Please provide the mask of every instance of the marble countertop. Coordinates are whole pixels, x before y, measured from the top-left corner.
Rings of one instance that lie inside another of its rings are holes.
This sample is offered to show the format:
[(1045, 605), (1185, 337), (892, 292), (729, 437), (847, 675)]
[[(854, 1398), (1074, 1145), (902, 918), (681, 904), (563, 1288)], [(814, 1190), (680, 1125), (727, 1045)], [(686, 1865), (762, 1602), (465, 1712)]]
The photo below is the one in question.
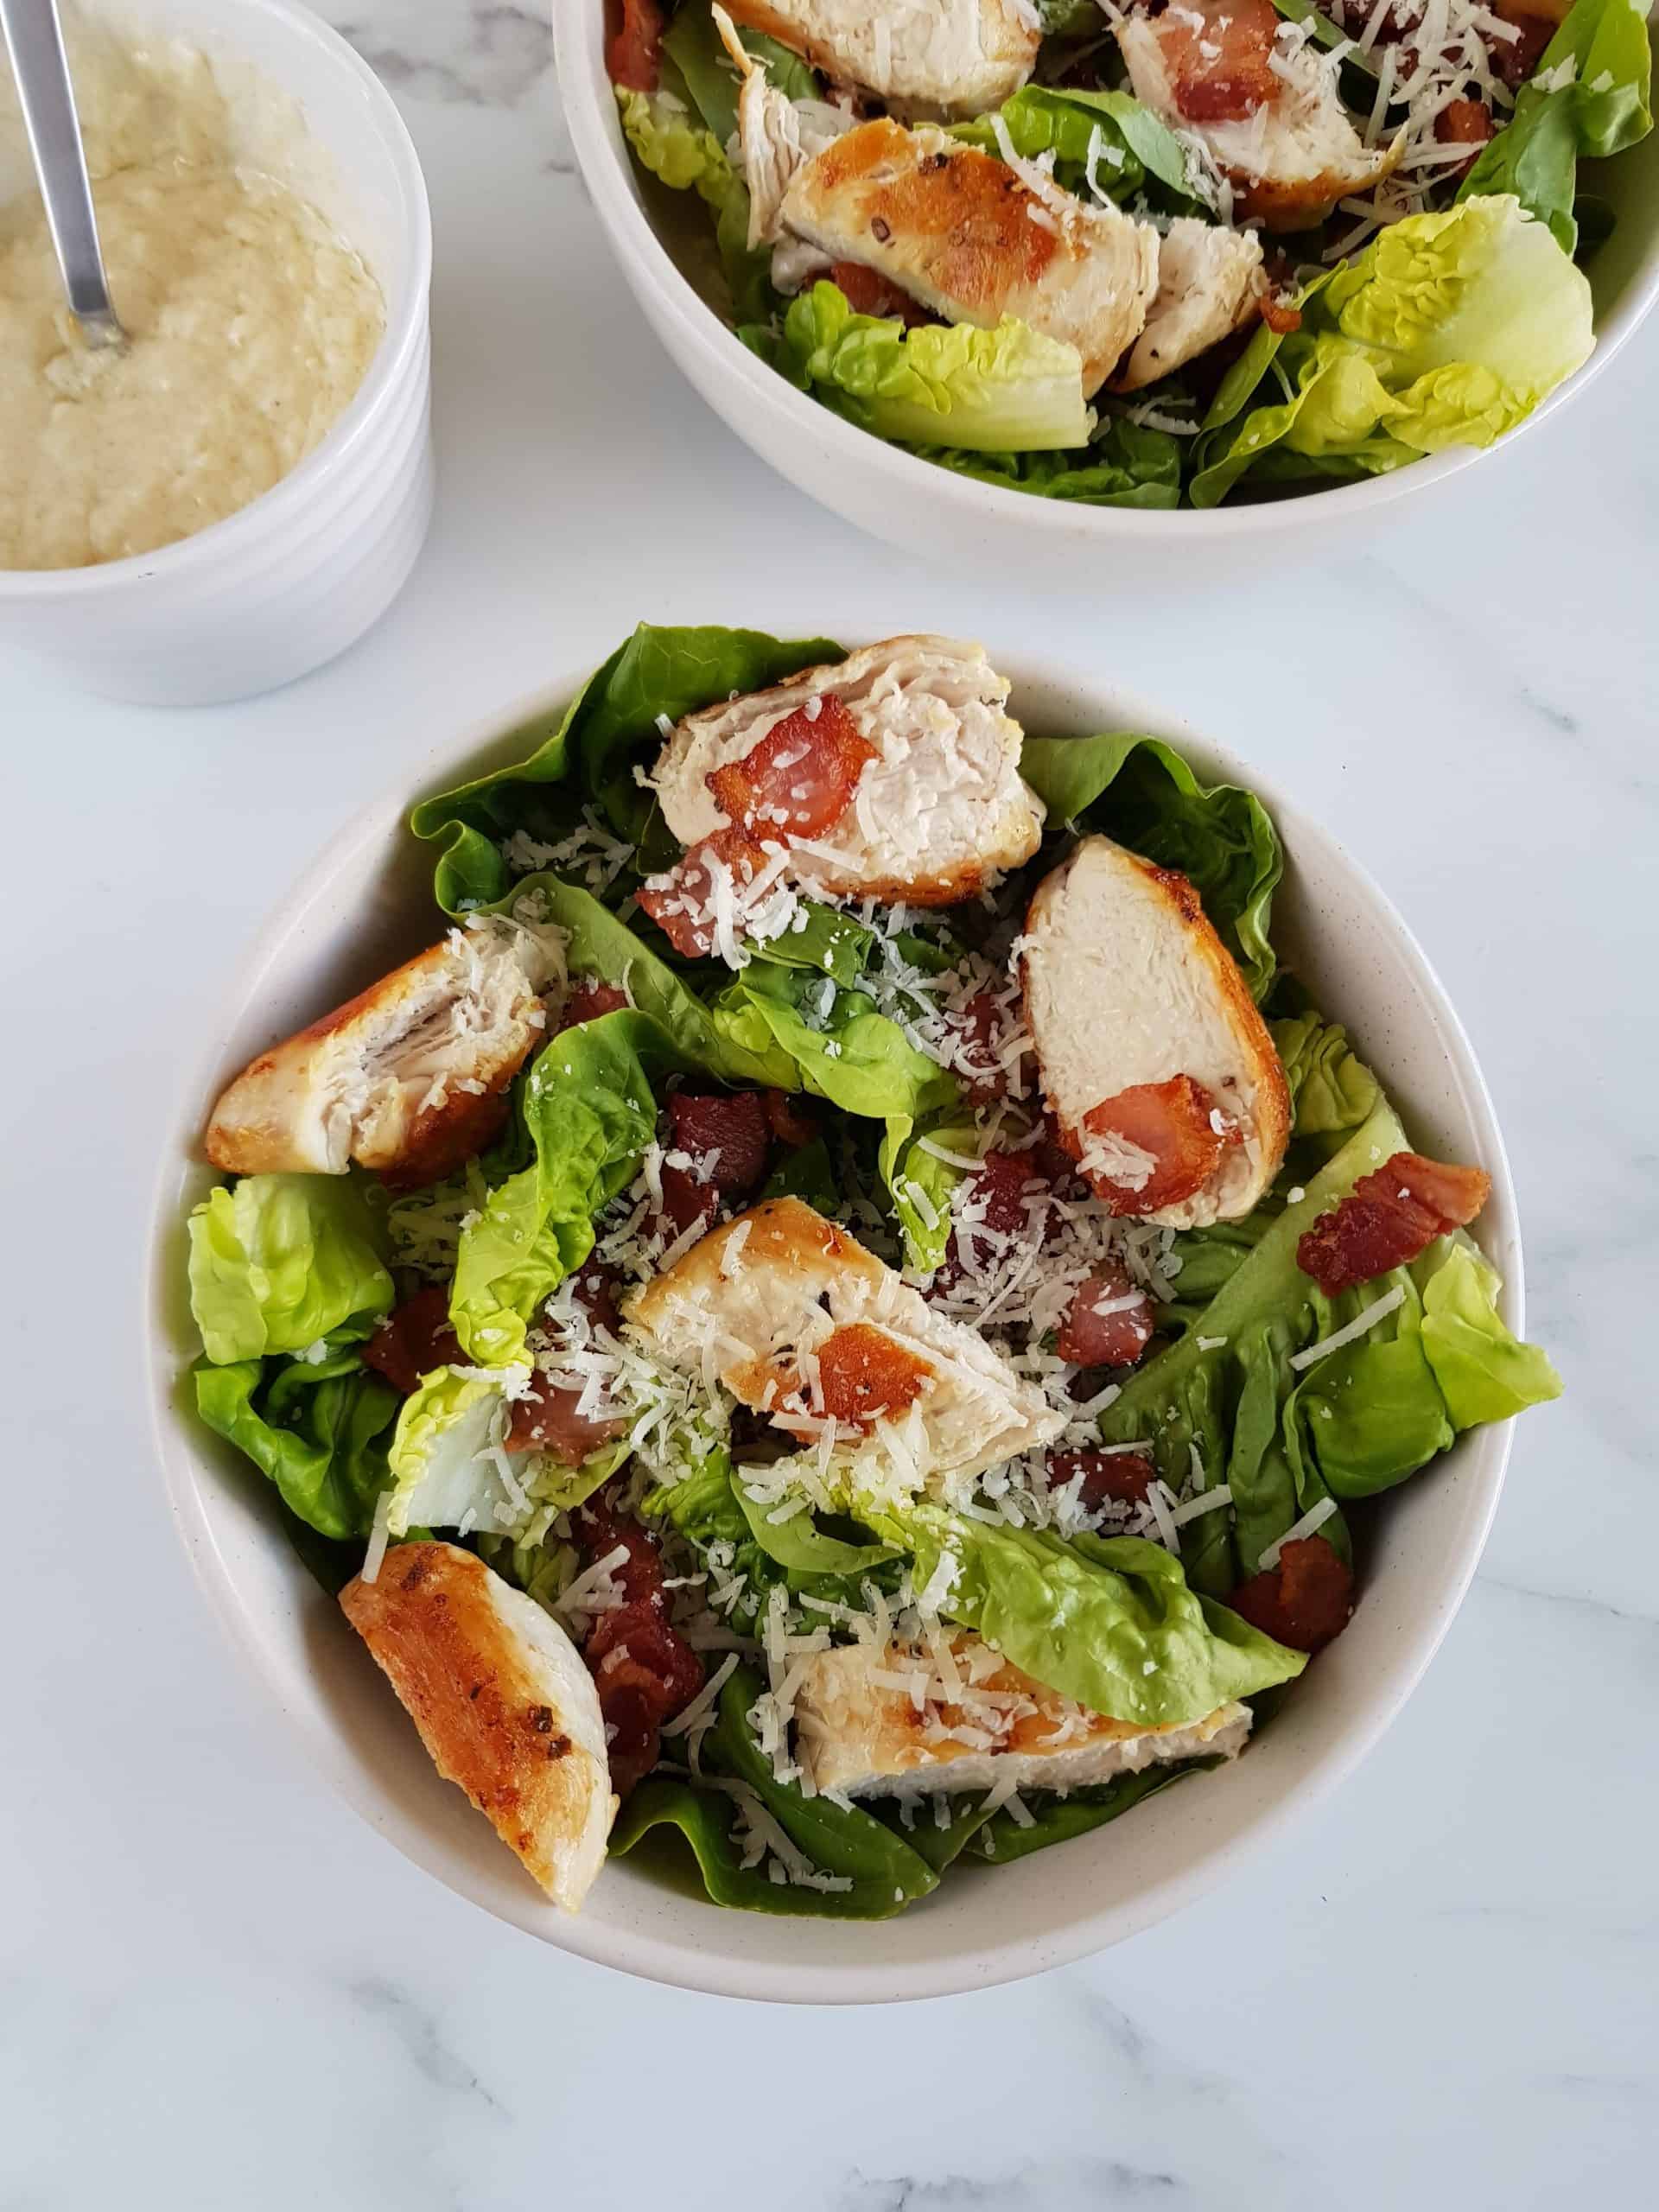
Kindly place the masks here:
[[(1460, 481), (1459, 494), (1346, 558), (1251, 563), (1200, 596), (1104, 572), (1066, 594), (925, 568), (853, 532), (772, 478), (680, 384), (613, 270), (568, 156), (540, 6), (336, 0), (329, 10), (398, 96), (428, 168), (436, 232), (437, 524), (406, 595), (374, 633), (334, 666), (274, 697), (184, 715), (98, 704), (0, 657), (12, 944), (5, 1287), (9, 1528), (23, 1556), (0, 1614), (10, 1725), (0, 1840), (0, 2204), (456, 2208), (764, 2202), (801, 2212), (1066, 2212), (1121, 2204), (1317, 2212), (1649, 2202), (1659, 2152), (1656, 1711), (1659, 1696), (1651, 1286), (1659, 1212), (1653, 1121), (1659, 447), (1642, 429), (1659, 365), (1659, 321), (1559, 420)], [(1505, 1122), (1529, 1237), (1531, 1331), (1554, 1351), (1568, 1395), (1524, 1421), (1486, 1563), (1425, 1686), (1359, 1776), (1220, 1894), (1123, 1948), (1031, 1984), (918, 2008), (775, 2013), (628, 1982), (493, 1923), (388, 1851), (308, 1770), (209, 1619), (171, 1530), (142, 1409), (136, 1312), (148, 1192), (181, 1064), (257, 921), (340, 822), (430, 741), (606, 648), (639, 617), (841, 628), (938, 627), (1092, 664), (1166, 702), (1294, 787), (1392, 892), (1463, 1009)]]

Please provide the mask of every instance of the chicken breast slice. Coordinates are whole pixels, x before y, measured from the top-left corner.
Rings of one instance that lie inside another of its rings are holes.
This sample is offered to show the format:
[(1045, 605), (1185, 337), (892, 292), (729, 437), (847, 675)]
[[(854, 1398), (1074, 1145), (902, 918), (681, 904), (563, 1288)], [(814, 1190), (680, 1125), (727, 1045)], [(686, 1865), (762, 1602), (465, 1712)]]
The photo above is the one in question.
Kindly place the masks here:
[(386, 1554), (374, 1582), (358, 1577), (340, 1593), (342, 1609), (390, 1681), (441, 1774), (461, 1788), (556, 1905), (575, 1912), (601, 1866), (618, 1802), (611, 1790), (604, 1725), (594, 1683), (570, 1638), (533, 1599), (510, 1586), (469, 1551), (440, 1541), (397, 1545)]
[(772, 36), (836, 83), (872, 93), (885, 105), (904, 113), (970, 117), (999, 105), (1028, 80), (1041, 40), (1031, 10), (1014, 0), (728, 0), (729, 15), (741, 26)]
[[(1403, 151), (1402, 137), (1378, 149), (1365, 147), (1339, 98), (1334, 73), (1313, 45), (1299, 42), (1293, 25), (1280, 22), (1267, 0), (1178, 0), (1156, 18), (1133, 12), (1116, 19), (1113, 28), (1135, 96), (1166, 124), (1197, 139), (1234, 190), (1233, 219), (1260, 221), (1268, 231), (1295, 231), (1316, 225), (1342, 197), (1369, 192), (1395, 168)], [(1249, 111), (1197, 118), (1184, 106), (1179, 79), (1184, 46), (1197, 38), (1198, 53), (1234, 72), (1250, 69), (1264, 90), (1258, 102), (1217, 100)]]
[(832, 1789), (853, 1797), (914, 1797), (945, 1792), (1035, 1789), (1063, 1791), (1099, 1783), (1118, 1774), (1200, 1756), (1235, 1758), (1248, 1738), (1253, 1716), (1247, 1706), (1230, 1701), (1199, 1721), (1147, 1728), (1096, 1714), (1034, 1681), (976, 1636), (955, 1632), (947, 1640), (953, 1680), (944, 1678), (938, 1653), (931, 1649), (859, 1644), (836, 1648), (807, 1661), (794, 1707), (799, 1758), (820, 1794)]
[(1103, 1197), (1102, 1175), (1119, 1190), (1146, 1183), (1151, 1169), (1127, 1148), (1092, 1136), (1084, 1124), (1091, 1111), (1131, 1090), (1189, 1079), (1208, 1096), (1204, 1109), (1225, 1123), (1229, 1139), (1207, 1180), (1191, 1197), (1143, 1210), (1129, 1202), (1117, 1210), (1179, 1230), (1242, 1217), (1255, 1206), (1282, 1163), (1291, 1124), (1288, 1090), (1273, 1040), (1234, 961), (1205, 914), (1187, 880), (1097, 836), (1084, 839), (1068, 860), (1046, 877), (1031, 901), (1021, 950), (1025, 1007), (1046, 1095), (1065, 1141)]
[[(975, 1330), (938, 1314), (912, 1287), (841, 1229), (796, 1198), (765, 1203), (706, 1236), (673, 1267), (636, 1294), (626, 1312), (630, 1326), (670, 1366), (702, 1371), (757, 1411), (777, 1412), (798, 1376), (808, 1407), (823, 1403), (812, 1382), (824, 1344), (840, 1331), (865, 1326), (896, 1345), (901, 1362), (926, 1367), (919, 1394), (894, 1421), (878, 1420), (868, 1433), (836, 1425), (838, 1464), (855, 1488), (900, 1500), (925, 1487), (948, 1496), (992, 1467), (1054, 1440), (1065, 1421)], [(788, 1433), (810, 1435), (827, 1424), (810, 1413)]]
[(1095, 393), (1141, 332), (1158, 287), (1158, 232), (1113, 207), (1089, 206), (1054, 186), (1039, 193), (1008, 163), (926, 126), (911, 130), (885, 118), (864, 124), (836, 141), (795, 172), (784, 195), (779, 217), (785, 229), (830, 257), (866, 264), (950, 321), (990, 328), (1008, 315), (1075, 347), (1082, 359), (1084, 395)]
[(737, 105), (739, 143), (750, 201), (747, 243), (751, 250), (780, 244), (783, 235), (779, 218), (784, 192), (795, 172), (815, 154), (857, 124), (849, 110), (821, 101), (792, 99), (772, 84), (764, 67), (749, 58), (728, 11), (716, 3), (712, 11), (717, 30), (742, 79)]
[(1023, 732), (1004, 709), (1010, 683), (993, 670), (982, 646), (925, 635), (898, 637), (861, 649), (840, 663), (809, 669), (785, 683), (690, 715), (672, 729), (650, 779), (669, 829), (687, 848), (717, 830), (727, 819), (705, 780), (714, 771), (740, 760), (781, 721), (816, 700), (834, 696), (877, 756), (865, 763), (843, 817), (791, 861), (790, 877), (804, 887), (831, 895), (874, 897), (921, 906), (956, 904), (1031, 858), (1039, 844), (1045, 810), (1018, 773)]
[(461, 928), (285, 1041), (257, 1055), (226, 1089), (213, 1107), (204, 1143), (213, 1166), (238, 1174), (295, 1171), (340, 1174), (354, 1162), (413, 1184), (437, 1179), (490, 1141), (504, 1117), (505, 1089), (547, 1027), (543, 995), (564, 981), (563, 938), (557, 931), (488, 917)]
[(1159, 257), (1159, 285), (1145, 327), (1111, 387), (1116, 391), (1130, 392), (1155, 382), (1190, 361), (1255, 317), (1266, 285), (1261, 243), (1255, 232), (1233, 231), (1192, 217), (1175, 219), (1161, 238)]

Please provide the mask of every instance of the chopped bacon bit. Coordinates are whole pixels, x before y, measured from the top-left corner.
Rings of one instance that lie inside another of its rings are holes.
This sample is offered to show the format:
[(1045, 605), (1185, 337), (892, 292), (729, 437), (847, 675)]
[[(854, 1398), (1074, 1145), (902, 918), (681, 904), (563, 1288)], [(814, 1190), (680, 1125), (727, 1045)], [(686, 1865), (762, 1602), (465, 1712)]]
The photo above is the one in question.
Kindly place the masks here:
[(992, 1151), (982, 1156), (974, 1174), (967, 1179), (963, 1202), (977, 1217), (969, 1224), (958, 1216), (953, 1227), (945, 1262), (936, 1278), (936, 1287), (946, 1290), (959, 1280), (967, 1264), (982, 1271), (995, 1257), (994, 1240), (1025, 1234), (1029, 1218), (1027, 1199), (1051, 1180), (1029, 1151)]
[(1491, 1192), (1490, 1177), (1478, 1169), (1435, 1162), (1409, 1152), (1401, 1152), (1356, 1183), (1352, 1192), (1316, 1221), (1298, 1242), (1298, 1265), (1331, 1297), (1418, 1258), (1436, 1238), (1476, 1218)]
[(510, 1452), (533, 1451), (547, 1452), (567, 1465), (575, 1466), (627, 1427), (626, 1416), (594, 1416), (578, 1412), (582, 1389), (556, 1384), (537, 1371), (524, 1394), (512, 1402), (505, 1447)]
[(989, 1103), (1008, 1094), (1013, 1071), (1002, 1064), (997, 1053), (1003, 1019), (995, 998), (988, 991), (975, 994), (966, 1001), (955, 1020), (962, 1037), (962, 1047), (956, 1062), (956, 1070), (981, 1103)]
[[(1126, 1367), (1135, 1364), (1143, 1355), (1154, 1332), (1151, 1305), (1144, 1293), (1137, 1290), (1122, 1263), (1111, 1263), (1080, 1285), (1055, 1344), (1060, 1358), (1081, 1367)], [(1118, 1301), (1133, 1296), (1136, 1303), (1119, 1307)], [(1102, 1313), (1101, 1306), (1118, 1306), (1118, 1310)]]
[(1156, 29), (1176, 108), (1184, 119), (1194, 123), (1242, 120), (1276, 101), (1284, 86), (1270, 66), (1281, 19), (1271, 0), (1182, 0), (1157, 19)]
[(400, 1395), (409, 1395), (417, 1388), (423, 1376), (444, 1365), (462, 1363), (464, 1354), (449, 1321), (448, 1288), (435, 1286), (422, 1289), (398, 1306), (382, 1320), (360, 1351), (364, 1364), (380, 1374)]
[(862, 1427), (869, 1426), (880, 1415), (892, 1416), (905, 1410), (921, 1394), (934, 1370), (879, 1328), (861, 1323), (837, 1328), (817, 1350), (820, 1387), (824, 1413), (837, 1422)]
[(1325, 1538), (1317, 1535), (1283, 1543), (1276, 1567), (1259, 1573), (1234, 1589), (1225, 1603), (1256, 1628), (1287, 1646), (1312, 1654), (1331, 1641), (1344, 1629), (1353, 1610), (1353, 1573)]
[(782, 719), (741, 760), (715, 770), (704, 779), (709, 789), (730, 821), (758, 838), (818, 837), (834, 827), (846, 812), (862, 771), (877, 751), (860, 733), (840, 698), (828, 693), (817, 697), (813, 715), (804, 706)]
[(637, 894), (639, 906), (657, 922), (677, 952), (686, 957), (707, 957), (714, 944), (711, 860), (726, 865), (739, 887), (748, 884), (759, 871), (761, 855), (741, 828), (729, 827), (717, 830), (689, 849), (677, 865), (664, 874), (648, 878)]
[(626, 992), (592, 976), (582, 976), (574, 980), (571, 989), (557, 1015), (550, 1033), (556, 1035), (575, 1026), (630, 1006)]
[(1452, 100), (1434, 118), (1433, 136), (1438, 143), (1467, 145), (1471, 149), (1467, 160), (1454, 166), (1449, 164), (1442, 174), (1448, 181), (1465, 175), (1478, 156), (1478, 150), (1493, 136), (1495, 125), (1491, 112), (1483, 102), (1468, 97)]
[(1095, 1192), (1115, 1214), (1141, 1217), (1192, 1197), (1211, 1179), (1227, 1147), (1242, 1141), (1237, 1124), (1218, 1116), (1212, 1095), (1189, 1075), (1180, 1075), (1161, 1083), (1132, 1086), (1092, 1109), (1084, 1118), (1084, 1131), (1093, 1136), (1119, 1141), (1150, 1156), (1153, 1166), (1142, 1182), (1116, 1181), (1104, 1173), (1084, 1167), (1085, 1177)]
[(663, 1200), (660, 1216), (671, 1224), (677, 1237), (696, 1224), (711, 1224), (719, 1209), (720, 1193), (712, 1181), (703, 1181), (690, 1171), (664, 1165), (661, 1173)]
[(762, 1094), (772, 1135), (781, 1144), (794, 1151), (813, 1141), (819, 1134), (817, 1121), (792, 1095), (776, 1089), (769, 1089)]
[(1506, 22), (1515, 25), (1522, 35), (1511, 41), (1494, 37), (1488, 48), (1493, 73), (1511, 91), (1516, 90), (1532, 76), (1560, 23), (1544, 15), (1499, 0), (1495, 11)]
[(663, 11), (657, 0), (620, 0), (620, 24), (607, 44), (607, 67), (613, 84), (625, 89), (649, 92), (657, 89), (660, 73), (661, 47), (665, 27)]
[(679, 1090), (671, 1095), (667, 1103), (675, 1147), (689, 1154), (713, 1187), (722, 1195), (739, 1195), (752, 1190), (765, 1174), (770, 1144), (771, 1127), (766, 1098), (757, 1091), (734, 1091), (704, 1094)]
[(596, 1258), (588, 1258), (572, 1280), (573, 1294), (594, 1325), (616, 1334), (621, 1325), (617, 1297), (620, 1286), (619, 1276)]
[(937, 321), (939, 318), (880, 272), (866, 265), (850, 261), (831, 263), (828, 279), (840, 289), (854, 312), (868, 316), (900, 319), (907, 327)]
[(573, 1518), (575, 1531), (590, 1564), (622, 1547), (628, 1555), (611, 1573), (621, 1594), (621, 1605), (595, 1617), (583, 1640), (583, 1656), (594, 1680), (607, 1728), (612, 1788), (625, 1796), (657, 1763), (659, 1727), (690, 1701), (702, 1686), (703, 1670), (695, 1653), (669, 1623), (660, 1554), (655, 1542), (636, 1519), (615, 1510), (607, 1495), (582, 1509)]
[(1156, 1473), (1151, 1459), (1140, 1453), (1113, 1452), (1090, 1448), (1079, 1448), (1050, 1454), (1046, 1465), (1050, 1489), (1062, 1489), (1081, 1474), (1080, 1503), (1089, 1510), (1096, 1510), (1107, 1503), (1137, 1504), (1145, 1501)]

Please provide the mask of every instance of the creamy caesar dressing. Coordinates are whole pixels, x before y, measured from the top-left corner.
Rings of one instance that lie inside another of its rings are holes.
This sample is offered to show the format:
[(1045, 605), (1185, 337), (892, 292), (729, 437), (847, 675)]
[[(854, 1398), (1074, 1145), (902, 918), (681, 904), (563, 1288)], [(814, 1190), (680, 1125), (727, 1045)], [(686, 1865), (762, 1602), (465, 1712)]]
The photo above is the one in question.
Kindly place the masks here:
[[(318, 444), (356, 393), (384, 328), (384, 301), (373, 276), (315, 207), (272, 176), (238, 166), (228, 105), (207, 60), (180, 47), (128, 51), (89, 33), (74, 43), (74, 67), (100, 233), (115, 308), (132, 342), (120, 353), (88, 348), (67, 309), (38, 194), (22, 188), (0, 207), (0, 569), (51, 569), (92, 565), (164, 547), (235, 512), (281, 480)], [(8, 174), (17, 176), (16, 95), (8, 78), (0, 90)]]

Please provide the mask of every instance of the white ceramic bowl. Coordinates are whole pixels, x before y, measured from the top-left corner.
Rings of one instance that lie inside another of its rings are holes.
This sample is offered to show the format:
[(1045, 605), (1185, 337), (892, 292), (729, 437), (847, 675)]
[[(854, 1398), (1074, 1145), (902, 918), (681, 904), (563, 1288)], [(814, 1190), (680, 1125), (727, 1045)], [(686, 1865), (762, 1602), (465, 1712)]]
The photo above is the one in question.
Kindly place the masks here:
[[(1374, 531), (1382, 508), (1442, 485), (1484, 456), (1482, 449), (1462, 448), (1369, 480), (1259, 505), (1159, 512), (1094, 507), (989, 486), (921, 460), (847, 423), (771, 370), (742, 346), (683, 272), (699, 243), (706, 258), (707, 213), (693, 194), (644, 188), (628, 154), (604, 59), (606, 0), (554, 0), (556, 66), (573, 145), (590, 194), (628, 284), (667, 351), (702, 397), (753, 449), (812, 497), (874, 534), (917, 553), (966, 564), (1036, 565), (1058, 579), (1109, 579), (1110, 571), (1088, 568), (1089, 556), (1134, 555), (1138, 569), (1171, 570), (1190, 581), (1198, 562), (1235, 569), (1242, 552), (1294, 554), (1317, 529), (1321, 550)], [(1599, 343), (1587, 365), (1549, 397), (1522, 428), (1545, 422), (1611, 359), (1659, 298), (1659, 132), (1614, 162), (1594, 165), (1593, 188), (1615, 205), (1619, 226), (1589, 267)], [(1516, 433), (1484, 452), (1500, 452)]]
[(242, 98), (230, 103), (238, 158), (293, 185), (359, 250), (385, 295), (385, 330), (357, 394), (327, 435), (288, 476), (244, 509), (186, 539), (149, 553), (83, 569), (0, 573), (0, 639), (49, 658), (67, 681), (112, 697), (149, 703), (197, 704), (267, 690), (317, 667), (351, 645), (381, 615), (405, 582), (424, 541), (432, 505), (428, 308), (432, 245), (425, 187), (411, 142), (390, 96), (345, 41), (295, 0), (82, 0), (86, 16), (136, 35), (175, 37), (206, 53)]
[[(999, 1869), (964, 1863), (934, 1897), (889, 1923), (864, 1924), (749, 1916), (658, 1885), (627, 1859), (607, 1867), (578, 1918), (556, 1912), (457, 1790), (442, 1780), (338, 1610), (309, 1580), (269, 1514), (267, 1489), (250, 1466), (196, 1422), (181, 1379), (198, 1347), (184, 1298), (184, 1214), (209, 1183), (199, 1136), (217, 1090), (251, 1054), (354, 991), (435, 935), (431, 853), (402, 827), (412, 800), (517, 754), (508, 734), (567, 701), (581, 677), (555, 684), (433, 753), (406, 785), (358, 816), (261, 931), (222, 1007), (203, 1012), (203, 1060), (183, 1095), (156, 1194), (144, 1324), (157, 1443), (180, 1531), (215, 1612), (327, 1777), (382, 1835), (461, 1895), (554, 1945), (652, 1979), (729, 1995), (815, 2002), (881, 2000), (948, 1993), (1020, 1977), (1100, 1949), (1154, 1923), (1209, 1888), (1346, 1773), (1373, 1745), (1421, 1677), (1467, 1589), (1494, 1513), (1510, 1445), (1508, 1426), (1469, 1431), (1433, 1470), (1361, 1517), (1362, 1599), (1351, 1624), (1299, 1683), (1284, 1712), (1237, 1765), (1159, 1796), (1100, 1832)], [(1332, 1016), (1349, 1023), (1427, 1152), (1484, 1165), (1494, 1184), (1478, 1234), (1504, 1275), (1503, 1313), (1512, 1328), (1522, 1327), (1522, 1265), (1511, 1184), (1494, 1112), (1468, 1041), (1432, 969), (1397, 913), (1335, 842), (1250, 767), (1140, 699), (1089, 678), (1065, 679), (992, 650), (1014, 682), (1013, 710), (1030, 728), (1063, 735), (1127, 727), (1169, 735), (1205, 773), (1255, 788), (1276, 814), (1289, 864), (1274, 909), (1274, 937)]]

